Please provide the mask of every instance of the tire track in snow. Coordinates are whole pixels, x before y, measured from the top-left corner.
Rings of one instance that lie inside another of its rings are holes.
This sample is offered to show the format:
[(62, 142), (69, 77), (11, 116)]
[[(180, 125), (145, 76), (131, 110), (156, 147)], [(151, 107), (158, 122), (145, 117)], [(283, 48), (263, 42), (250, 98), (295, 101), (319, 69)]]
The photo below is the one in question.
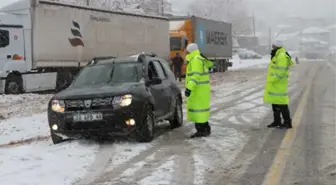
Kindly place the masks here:
[[(232, 163), (221, 172), (222, 175), (217, 176), (213, 176), (214, 180), (214, 184), (241, 185), (241, 183), (245, 182), (243, 174), (248, 167), (249, 161), (253, 161), (253, 160), (261, 150), (274, 130), (272, 129), (268, 129), (264, 127), (264, 128), (257, 130), (253, 130), (253, 132), (250, 132), (250, 136), (249, 140), (245, 146), (241, 151), (235, 158)], [(296, 92), (301, 95), (303, 91), (305, 86), (308, 82), (305, 77), (304, 82), (301, 86), (298, 86), (299, 91)], [(271, 117), (271, 112), (269, 112), (264, 118), (262, 123), (272, 122), (267, 120)], [(304, 71), (303, 75), (306, 75), (314, 69), (314, 66), (307, 69), (303, 69)], [(296, 77), (300, 79), (302, 78), (299, 73)], [(299, 99), (297, 98), (296, 102)]]
[[(119, 166), (115, 168), (111, 171), (105, 171), (98, 179), (90, 184), (94, 184), (108, 182), (112, 179), (119, 176), (125, 171), (133, 167), (136, 162), (145, 160), (149, 156), (160, 150), (164, 150), (166, 153), (177, 156), (176, 158), (182, 163), (175, 162), (174, 174), (179, 174), (179, 176), (175, 177), (175, 182), (180, 182), (185, 183), (190, 182), (190, 179), (194, 179), (194, 172), (193, 158), (189, 155), (193, 154), (192, 148), (190, 147), (190, 143), (185, 139), (189, 136), (184, 135), (192, 130), (192, 126), (186, 127), (175, 130), (169, 134), (163, 135), (161, 139), (160, 139), (149, 149), (140, 153), (140, 154), (130, 160)], [(241, 96), (225, 103), (224, 106), (215, 106), (220, 108), (220, 110), (213, 111), (215, 115), (221, 110), (235, 106), (236, 101), (242, 98)], [(172, 153), (168, 153), (172, 148), (164, 148), (167, 144), (167, 142), (176, 146), (180, 146)], [(146, 166), (140, 170), (142, 171), (144, 170), (150, 172), (156, 170), (151, 166)], [(261, 90), (259, 89), (253, 91), (243, 95), (243, 97), (248, 96)], [(138, 178), (136, 175), (131, 178), (140, 179), (144, 176), (142, 174)], [(188, 174), (178, 173), (179, 169), (184, 169), (182, 170)], [(242, 92), (251, 89), (248, 87), (240, 91)], [(181, 148), (188, 149), (181, 152)], [(166, 159), (170, 156), (165, 156)], [(159, 160), (163, 161), (161, 157)], [(163, 163), (159, 163), (158, 166)], [(150, 169), (143, 169), (148, 168)]]

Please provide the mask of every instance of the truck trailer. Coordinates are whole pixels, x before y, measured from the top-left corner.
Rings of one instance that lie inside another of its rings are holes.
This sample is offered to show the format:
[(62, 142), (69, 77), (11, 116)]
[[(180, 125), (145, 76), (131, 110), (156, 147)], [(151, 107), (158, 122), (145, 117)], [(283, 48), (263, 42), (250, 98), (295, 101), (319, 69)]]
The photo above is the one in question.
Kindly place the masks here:
[[(233, 64), (229, 60), (232, 56), (232, 25), (228, 23), (202, 18), (194, 16), (186, 17), (174, 17), (170, 18), (170, 56), (174, 57), (178, 51), (181, 56), (185, 57), (185, 49), (189, 43), (197, 43), (202, 54), (215, 63), (218, 72), (224, 72)], [(182, 69), (185, 76), (185, 64)]]
[(5, 7), (0, 12), (0, 93), (13, 94), (17, 94), (25, 92), (29, 92), (51, 90), (61, 90), (67, 87), (72, 81), (77, 72), (95, 57), (111, 56), (122, 57), (144, 52), (149, 53), (154, 53), (162, 58), (169, 59), (169, 19), (157, 16), (151, 16), (99, 9), (86, 6), (80, 6), (57, 2), (50, 0), (22, 0)]

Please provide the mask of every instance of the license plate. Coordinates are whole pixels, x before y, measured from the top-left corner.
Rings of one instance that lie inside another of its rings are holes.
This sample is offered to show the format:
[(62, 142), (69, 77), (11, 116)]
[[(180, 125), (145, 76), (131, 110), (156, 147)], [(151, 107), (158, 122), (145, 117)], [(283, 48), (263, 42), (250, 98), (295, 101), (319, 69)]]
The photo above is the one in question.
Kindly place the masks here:
[(77, 114), (73, 116), (73, 121), (78, 122), (82, 122), (97, 121), (103, 120), (103, 116), (102, 113), (89, 113), (85, 114)]

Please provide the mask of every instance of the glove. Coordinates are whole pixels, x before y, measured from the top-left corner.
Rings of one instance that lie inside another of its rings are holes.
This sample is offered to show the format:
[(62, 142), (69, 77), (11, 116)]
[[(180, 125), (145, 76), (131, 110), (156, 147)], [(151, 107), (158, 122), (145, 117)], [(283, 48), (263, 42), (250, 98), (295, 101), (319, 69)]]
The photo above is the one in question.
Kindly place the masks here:
[(185, 93), (185, 97), (189, 97), (191, 93), (191, 91), (190, 90), (186, 88)]

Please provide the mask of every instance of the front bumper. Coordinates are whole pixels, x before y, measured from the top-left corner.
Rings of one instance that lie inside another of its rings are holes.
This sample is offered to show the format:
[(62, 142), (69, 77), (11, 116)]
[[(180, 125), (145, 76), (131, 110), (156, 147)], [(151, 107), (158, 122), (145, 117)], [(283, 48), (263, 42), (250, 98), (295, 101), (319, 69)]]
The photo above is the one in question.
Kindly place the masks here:
[[(113, 109), (105, 110), (95, 110), (75, 111), (71, 111), (63, 113), (59, 113), (49, 110), (48, 113), (48, 120), (50, 129), (53, 134), (69, 137), (74, 137), (86, 135), (112, 135), (123, 136), (131, 134), (142, 122), (143, 118), (143, 111), (135, 110), (129, 107), (127, 108), (121, 108), (117, 110), (111, 110)], [(84, 113), (98, 113), (98, 112), (103, 114), (103, 120), (99, 121), (85, 122), (73, 122), (73, 114)], [(130, 119), (135, 119), (135, 125), (131, 126), (127, 125), (126, 121)], [(57, 130), (55, 130), (51, 127), (56, 124), (58, 126)]]

